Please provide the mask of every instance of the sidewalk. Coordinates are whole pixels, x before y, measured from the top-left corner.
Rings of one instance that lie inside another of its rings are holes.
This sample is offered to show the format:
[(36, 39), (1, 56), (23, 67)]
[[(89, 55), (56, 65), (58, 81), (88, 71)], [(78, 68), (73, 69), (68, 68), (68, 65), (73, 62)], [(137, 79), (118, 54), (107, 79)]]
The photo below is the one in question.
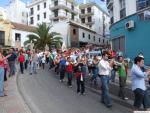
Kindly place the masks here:
[(8, 95), (4, 97), (0, 97), (0, 113), (31, 113), (28, 107), (25, 103), (20, 94), (17, 87), (17, 80), (16, 82), (17, 76), (12, 76), (14, 77), (9, 78), (7, 82), (6, 82), (4, 86), (5, 86), (5, 94), (6, 94)]

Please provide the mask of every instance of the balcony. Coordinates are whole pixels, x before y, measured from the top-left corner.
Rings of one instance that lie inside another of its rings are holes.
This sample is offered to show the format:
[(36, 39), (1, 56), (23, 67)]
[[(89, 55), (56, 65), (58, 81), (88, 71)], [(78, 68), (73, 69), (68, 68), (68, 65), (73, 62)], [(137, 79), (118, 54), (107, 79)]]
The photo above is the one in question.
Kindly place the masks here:
[(49, 9), (53, 11), (59, 9), (63, 9), (67, 11), (76, 15), (78, 14), (78, 9), (74, 7), (68, 6), (67, 7), (66, 2), (60, 1), (56, 2), (56, 1), (52, 3), (49, 8), (51, 8)]
[(137, 6), (137, 10), (141, 10), (146, 8), (149, 7), (150, 7), (150, 0), (137, 0), (137, 4), (136, 2)]
[(95, 23), (95, 19), (92, 19), (85, 22), (86, 25), (91, 25)]
[(67, 19), (66, 14), (64, 13), (59, 13), (59, 11), (57, 15), (57, 13), (52, 13), (54, 14), (50, 15), (50, 20), (54, 20), (58, 19), (59, 21), (59, 19), (63, 20)]
[(108, 9), (113, 6), (113, 2), (115, 1), (112, 0), (107, 0), (107, 7)]
[(90, 10), (92, 11), (88, 11), (84, 13), (81, 12), (79, 15), (80, 18), (86, 18), (84, 17), (94, 15), (94, 10)]

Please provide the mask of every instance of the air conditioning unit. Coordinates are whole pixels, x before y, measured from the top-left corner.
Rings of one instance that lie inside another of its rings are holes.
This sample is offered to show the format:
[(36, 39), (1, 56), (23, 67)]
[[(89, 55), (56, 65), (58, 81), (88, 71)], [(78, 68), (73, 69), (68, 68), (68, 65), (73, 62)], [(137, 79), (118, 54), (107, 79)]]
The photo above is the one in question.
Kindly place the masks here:
[(131, 20), (125, 23), (125, 28), (128, 30), (133, 29), (135, 26), (135, 24), (133, 20)]

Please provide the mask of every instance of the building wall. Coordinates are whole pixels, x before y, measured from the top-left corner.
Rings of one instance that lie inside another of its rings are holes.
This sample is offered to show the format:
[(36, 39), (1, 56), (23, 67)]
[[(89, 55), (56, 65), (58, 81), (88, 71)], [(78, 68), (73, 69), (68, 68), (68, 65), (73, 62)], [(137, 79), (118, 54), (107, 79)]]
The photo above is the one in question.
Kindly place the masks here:
[(70, 42), (69, 31), (69, 27), (67, 21), (60, 21), (62, 22), (53, 23), (53, 26), (50, 31), (53, 32), (55, 32), (60, 33), (63, 39), (63, 40), (67, 46), (70, 46)]
[(10, 23), (11, 22), (1, 19), (0, 22), (0, 31), (4, 31), (5, 35), (4, 33), (4, 46), (11, 46), (11, 42), (12, 38), (11, 40), (12, 36), (12, 33), (10, 32), (13, 27)]
[(79, 45), (79, 28), (75, 26), (71, 26), (70, 24), (70, 35), (71, 47), (78, 47)]
[[(29, 6), (28, 4), (29, 14), (28, 20), (30, 25), (37, 26), (37, 24), (39, 24), (43, 22), (51, 23), (50, 22), (50, 17), (52, 14), (50, 10), (49, 11), (49, 7), (51, 2), (50, 0), (44, 0), (46, 1), (38, 2), (38, 0), (36, 4), (36, 1), (34, 5), (32, 5), (32, 2)], [(30, 18), (33, 17), (34, 23), (32, 24), (31, 25), (30, 21), (31, 23)], [(34, 11), (33, 15), (31, 15), (30, 9), (33, 8), (33, 12)], [(40, 18), (38, 21), (37, 15), (41, 16), (40, 17)], [(44, 8), (44, 3), (46, 3), (46, 8)], [(46, 18), (44, 18), (44, 13), (46, 13)], [(40, 8), (39, 11), (37, 7), (38, 7), (38, 4)]]
[[(11, 30), (12, 36), (11, 46), (15, 47), (20, 48), (24, 46), (24, 42), (29, 39), (28, 38), (27, 36), (30, 34), (34, 34), (31, 32), (24, 31), (13, 29)], [(22, 39), (20, 41), (16, 41), (15, 39), (15, 35), (16, 33), (21, 35), (20, 39)]]
[(28, 9), (26, 8), (26, 4), (20, 0), (15, 0), (10, 3), (9, 4), (6, 8), (6, 11), (8, 20), (10, 20), (10, 21), (24, 24), (27, 24), (28, 20), (27, 13), (28, 15)]
[[(136, 0), (125, 0), (126, 12), (126, 16), (132, 15), (132, 14), (136, 13)], [(120, 2), (119, 1), (121, 0), (113, 0), (113, 6), (112, 4), (113, 10), (114, 23), (120, 20)]]
[[(118, 22), (112, 25), (110, 29), (111, 33), (111, 39), (117, 38), (121, 36), (125, 36), (125, 56), (128, 57), (132, 58), (132, 59), (136, 56), (137, 56), (138, 53), (143, 52), (145, 59), (145, 63), (149, 65), (150, 65), (150, 54), (149, 50), (150, 46), (150, 37), (149, 39), (150, 33), (149, 31), (150, 27), (150, 20), (140, 20), (139, 16), (136, 13), (135, 15), (129, 16), (129, 17)], [(129, 31), (125, 29), (125, 23), (129, 21), (129, 20), (133, 20), (135, 23), (135, 28), (133, 30)]]

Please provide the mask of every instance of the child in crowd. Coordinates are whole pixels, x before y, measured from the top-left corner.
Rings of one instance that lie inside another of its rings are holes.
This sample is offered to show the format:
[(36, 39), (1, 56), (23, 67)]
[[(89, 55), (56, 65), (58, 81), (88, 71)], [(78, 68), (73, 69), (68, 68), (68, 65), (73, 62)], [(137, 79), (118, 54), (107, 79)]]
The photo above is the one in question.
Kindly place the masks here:
[(68, 57), (67, 59), (66, 66), (66, 73), (68, 80), (68, 86), (71, 87), (72, 87), (72, 83), (73, 69), (73, 64), (71, 58), (72, 57)]

